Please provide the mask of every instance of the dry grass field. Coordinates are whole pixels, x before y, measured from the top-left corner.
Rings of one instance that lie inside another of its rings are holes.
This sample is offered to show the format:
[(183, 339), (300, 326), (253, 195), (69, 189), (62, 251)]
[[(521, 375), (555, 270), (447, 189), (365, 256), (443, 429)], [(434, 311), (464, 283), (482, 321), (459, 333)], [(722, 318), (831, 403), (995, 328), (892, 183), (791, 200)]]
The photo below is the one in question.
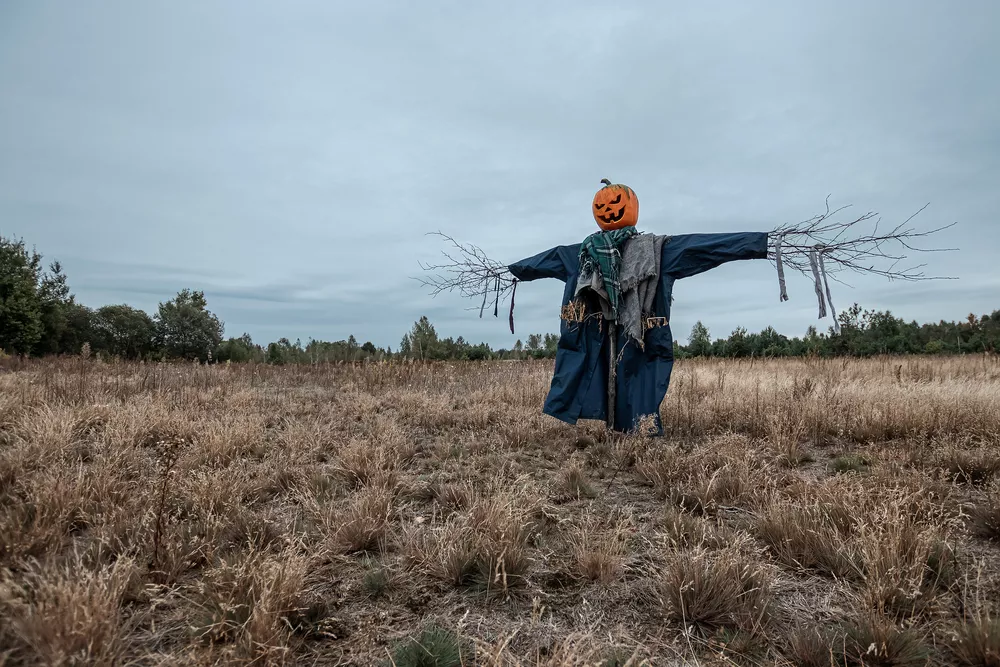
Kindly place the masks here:
[(609, 435), (596, 422), (570, 427), (540, 413), (551, 372), (551, 362), (307, 367), (128, 365), (80, 359), (4, 363), (0, 373), (0, 665), (512, 665), (1000, 665), (1000, 364), (994, 358), (911, 358), (862, 360), (679, 361), (664, 405), (665, 438)]

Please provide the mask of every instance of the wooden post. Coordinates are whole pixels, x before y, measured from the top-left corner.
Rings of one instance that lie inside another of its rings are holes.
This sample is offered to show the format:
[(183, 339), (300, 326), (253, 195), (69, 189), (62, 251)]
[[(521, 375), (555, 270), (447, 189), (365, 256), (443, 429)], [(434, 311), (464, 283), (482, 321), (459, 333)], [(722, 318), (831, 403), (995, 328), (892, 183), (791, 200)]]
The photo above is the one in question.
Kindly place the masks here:
[(616, 338), (616, 329), (617, 323), (614, 321), (606, 321), (608, 328), (609, 358), (608, 393), (607, 425), (610, 431), (614, 429), (616, 406), (616, 373), (617, 369)]

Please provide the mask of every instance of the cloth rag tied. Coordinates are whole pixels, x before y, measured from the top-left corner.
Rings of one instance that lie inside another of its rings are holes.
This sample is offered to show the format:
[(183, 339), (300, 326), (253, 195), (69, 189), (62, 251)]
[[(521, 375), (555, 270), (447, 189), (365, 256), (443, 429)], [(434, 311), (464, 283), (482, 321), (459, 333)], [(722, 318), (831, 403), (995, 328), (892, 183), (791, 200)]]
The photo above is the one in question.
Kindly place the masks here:
[(628, 240), (623, 248), (620, 278), (621, 285), (621, 303), (619, 319), (625, 335), (638, 343), (640, 348), (644, 348), (644, 319), (654, 312), (654, 302), (660, 275), (660, 266), (663, 244), (669, 240), (669, 236), (646, 234), (640, 234)]

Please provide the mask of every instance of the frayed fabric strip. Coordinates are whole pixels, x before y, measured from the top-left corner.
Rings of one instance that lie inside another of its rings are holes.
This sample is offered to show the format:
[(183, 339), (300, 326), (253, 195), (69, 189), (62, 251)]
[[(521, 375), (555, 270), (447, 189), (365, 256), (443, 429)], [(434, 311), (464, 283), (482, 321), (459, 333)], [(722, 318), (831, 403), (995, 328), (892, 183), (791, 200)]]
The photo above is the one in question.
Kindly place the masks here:
[(779, 300), (783, 302), (788, 300), (787, 290), (782, 260), (782, 246), (784, 233), (779, 233), (776, 238), (776, 245), (775, 254), (780, 293), (779, 294)]
[(840, 327), (837, 316), (828, 282), (823, 259), (823, 252), (819, 252), (819, 266), (823, 281), (827, 300), (829, 304), (831, 314), (833, 321), (833, 327), (835, 332), (839, 334), (840, 332)]
[(821, 285), (821, 279), (819, 269), (819, 265), (818, 254), (816, 248), (811, 248), (809, 256), (809, 260), (814, 279), (814, 287), (818, 300), (818, 305), (819, 311), (818, 318), (821, 319), (826, 316), (826, 306)]

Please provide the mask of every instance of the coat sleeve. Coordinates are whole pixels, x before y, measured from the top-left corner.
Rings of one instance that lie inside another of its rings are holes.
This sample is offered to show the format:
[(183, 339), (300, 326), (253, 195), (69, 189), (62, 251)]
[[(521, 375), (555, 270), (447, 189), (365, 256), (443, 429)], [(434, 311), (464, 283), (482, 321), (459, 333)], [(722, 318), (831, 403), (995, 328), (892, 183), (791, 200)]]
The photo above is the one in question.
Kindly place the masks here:
[(664, 244), (661, 259), (661, 272), (677, 279), (693, 276), (716, 267), (728, 261), (751, 259), (766, 259), (767, 253), (768, 234), (764, 231), (743, 233), (696, 234), (673, 236)]
[(555, 278), (566, 282), (568, 275), (568, 270), (563, 257), (562, 247), (555, 247), (528, 258), (524, 259), (507, 266), (511, 273), (520, 281), (529, 281), (544, 278)]

